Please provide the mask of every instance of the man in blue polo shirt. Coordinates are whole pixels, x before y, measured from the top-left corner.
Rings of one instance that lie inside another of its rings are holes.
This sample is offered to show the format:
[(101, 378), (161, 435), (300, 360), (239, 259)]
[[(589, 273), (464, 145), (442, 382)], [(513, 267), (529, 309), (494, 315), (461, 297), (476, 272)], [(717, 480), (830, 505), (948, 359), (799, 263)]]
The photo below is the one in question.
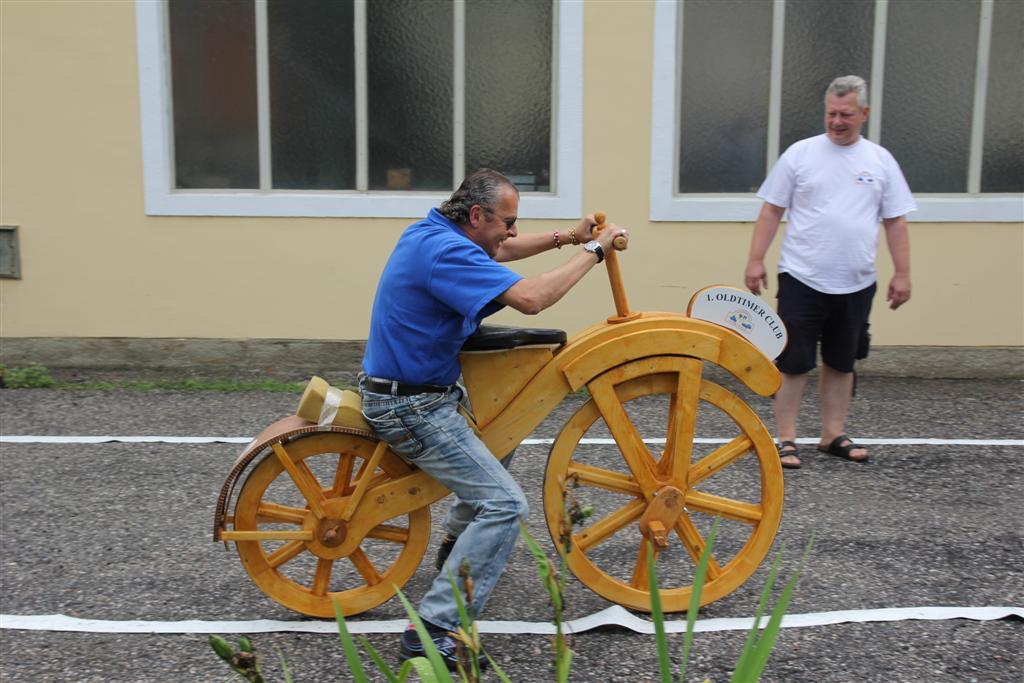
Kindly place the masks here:
[[(399, 455), (437, 479), (457, 495), (445, 524), (446, 538), (438, 557), (439, 573), (417, 610), (450, 669), (456, 667), (456, 643), (449, 633), (461, 625), (446, 566), (454, 573), (467, 560), (474, 585), (473, 602), (479, 615), (505, 566), (518, 536), (518, 523), (528, 515), (524, 492), (458, 413), (461, 391), (455, 384), (460, 374), (458, 351), (484, 318), (507, 306), (527, 314), (536, 314), (557, 302), (612, 248), (612, 240), (626, 231), (612, 225), (593, 237), (594, 217), (588, 215), (567, 231), (519, 235), (516, 227), (519, 193), (514, 184), (500, 173), (485, 168), (469, 175), (449, 199), (403, 233), (383, 270), (377, 289), (360, 383), (364, 416), (377, 434)], [(583, 244), (584, 248), (555, 270), (525, 278), (501, 264), (565, 245)], [(401, 659), (424, 655), (424, 647), (411, 623), (401, 637)]]

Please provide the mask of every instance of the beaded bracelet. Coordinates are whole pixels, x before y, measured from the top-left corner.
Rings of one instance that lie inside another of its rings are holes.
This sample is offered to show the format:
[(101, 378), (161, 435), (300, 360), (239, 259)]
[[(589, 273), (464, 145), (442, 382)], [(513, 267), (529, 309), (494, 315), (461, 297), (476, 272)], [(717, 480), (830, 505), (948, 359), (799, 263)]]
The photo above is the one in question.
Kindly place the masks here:
[(570, 243), (574, 245), (580, 244), (575, 235), (575, 226), (571, 226), (568, 232)]
[(558, 231), (553, 232), (553, 237), (554, 245), (556, 249), (560, 249), (562, 245)]

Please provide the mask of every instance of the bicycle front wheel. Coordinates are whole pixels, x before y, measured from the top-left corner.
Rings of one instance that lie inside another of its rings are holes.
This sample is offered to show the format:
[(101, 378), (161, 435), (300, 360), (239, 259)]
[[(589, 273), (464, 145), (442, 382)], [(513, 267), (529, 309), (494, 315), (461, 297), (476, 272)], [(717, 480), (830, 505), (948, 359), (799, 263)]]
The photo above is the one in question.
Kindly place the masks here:
[[(703, 377), (705, 362), (692, 357), (660, 356), (637, 360), (604, 372), (587, 385), (591, 396), (566, 423), (552, 446), (545, 475), (544, 508), (553, 542), (568, 546), (568, 566), (585, 585), (612, 602), (645, 612), (651, 609), (647, 560), (652, 540), (641, 532), (641, 519), (664, 493), (682, 497), (681, 506), (664, 527), (668, 533), (657, 545), (656, 571), (663, 610), (670, 612), (686, 611), (691, 596), (695, 571), (713, 521), (721, 517), (700, 599), (702, 606), (732, 592), (751, 576), (769, 551), (781, 518), (783, 495), (782, 471), (772, 437), (752, 409), (738, 395)], [(566, 507), (593, 508), (593, 514), (577, 527), (567, 521)], [(695, 441), (698, 424), (706, 432), (725, 436)]]

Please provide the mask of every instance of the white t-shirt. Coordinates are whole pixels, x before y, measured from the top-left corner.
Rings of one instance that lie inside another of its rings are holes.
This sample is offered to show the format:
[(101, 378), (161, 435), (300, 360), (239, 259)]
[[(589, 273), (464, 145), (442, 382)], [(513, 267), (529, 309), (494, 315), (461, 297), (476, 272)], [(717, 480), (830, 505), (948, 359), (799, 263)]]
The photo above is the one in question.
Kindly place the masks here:
[(756, 195), (771, 204), (788, 209), (787, 225), (781, 249), (779, 271), (788, 273), (805, 284), (821, 292), (835, 294), (855, 292), (870, 286), (876, 279), (875, 268), (880, 220), (902, 216), (917, 208), (907, 183), (897, 162), (886, 149), (864, 138), (849, 146), (837, 145), (824, 134), (796, 142), (780, 157)]

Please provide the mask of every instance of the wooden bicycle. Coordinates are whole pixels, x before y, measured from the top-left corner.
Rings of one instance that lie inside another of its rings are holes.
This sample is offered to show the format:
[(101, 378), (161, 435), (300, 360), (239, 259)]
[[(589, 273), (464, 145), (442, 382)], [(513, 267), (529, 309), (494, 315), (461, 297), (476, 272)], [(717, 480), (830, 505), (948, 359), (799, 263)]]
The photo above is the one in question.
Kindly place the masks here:
[[(737, 394), (711, 378), (707, 364), (721, 366), (757, 395), (770, 396), (779, 387), (780, 375), (769, 358), (741, 335), (727, 327), (674, 312), (630, 312), (615, 252), (605, 258), (617, 314), (568, 338), (559, 330), (484, 328), (468, 341), (460, 358), (475, 427), (483, 441), (498, 459), (513, 451), (570, 394), (584, 390), (589, 394), (564, 425), (552, 444), (544, 478), (544, 514), (554, 542), (569, 539), (568, 565), (580, 581), (606, 599), (637, 610), (650, 611), (646, 560), (654, 550), (663, 609), (673, 612), (687, 610), (695, 570), (712, 519), (723, 518), (701, 596), (701, 605), (728, 595), (750, 577), (768, 553), (781, 518), (784, 480), (773, 439), (754, 411)], [(223, 484), (215, 510), (214, 540), (235, 543), (245, 569), (261, 591), (288, 608), (311, 616), (332, 617), (335, 598), (347, 616), (357, 614), (384, 603), (414, 574), (426, 550), (431, 532), (430, 506), (450, 491), (391, 452), (363, 421), (358, 394), (333, 388), (313, 377), (295, 414), (269, 425), (242, 451)], [(566, 490), (577, 505), (591, 506), (595, 513), (580, 526), (566, 525)], [(726, 440), (694, 439), (698, 424), (727, 433)]]

